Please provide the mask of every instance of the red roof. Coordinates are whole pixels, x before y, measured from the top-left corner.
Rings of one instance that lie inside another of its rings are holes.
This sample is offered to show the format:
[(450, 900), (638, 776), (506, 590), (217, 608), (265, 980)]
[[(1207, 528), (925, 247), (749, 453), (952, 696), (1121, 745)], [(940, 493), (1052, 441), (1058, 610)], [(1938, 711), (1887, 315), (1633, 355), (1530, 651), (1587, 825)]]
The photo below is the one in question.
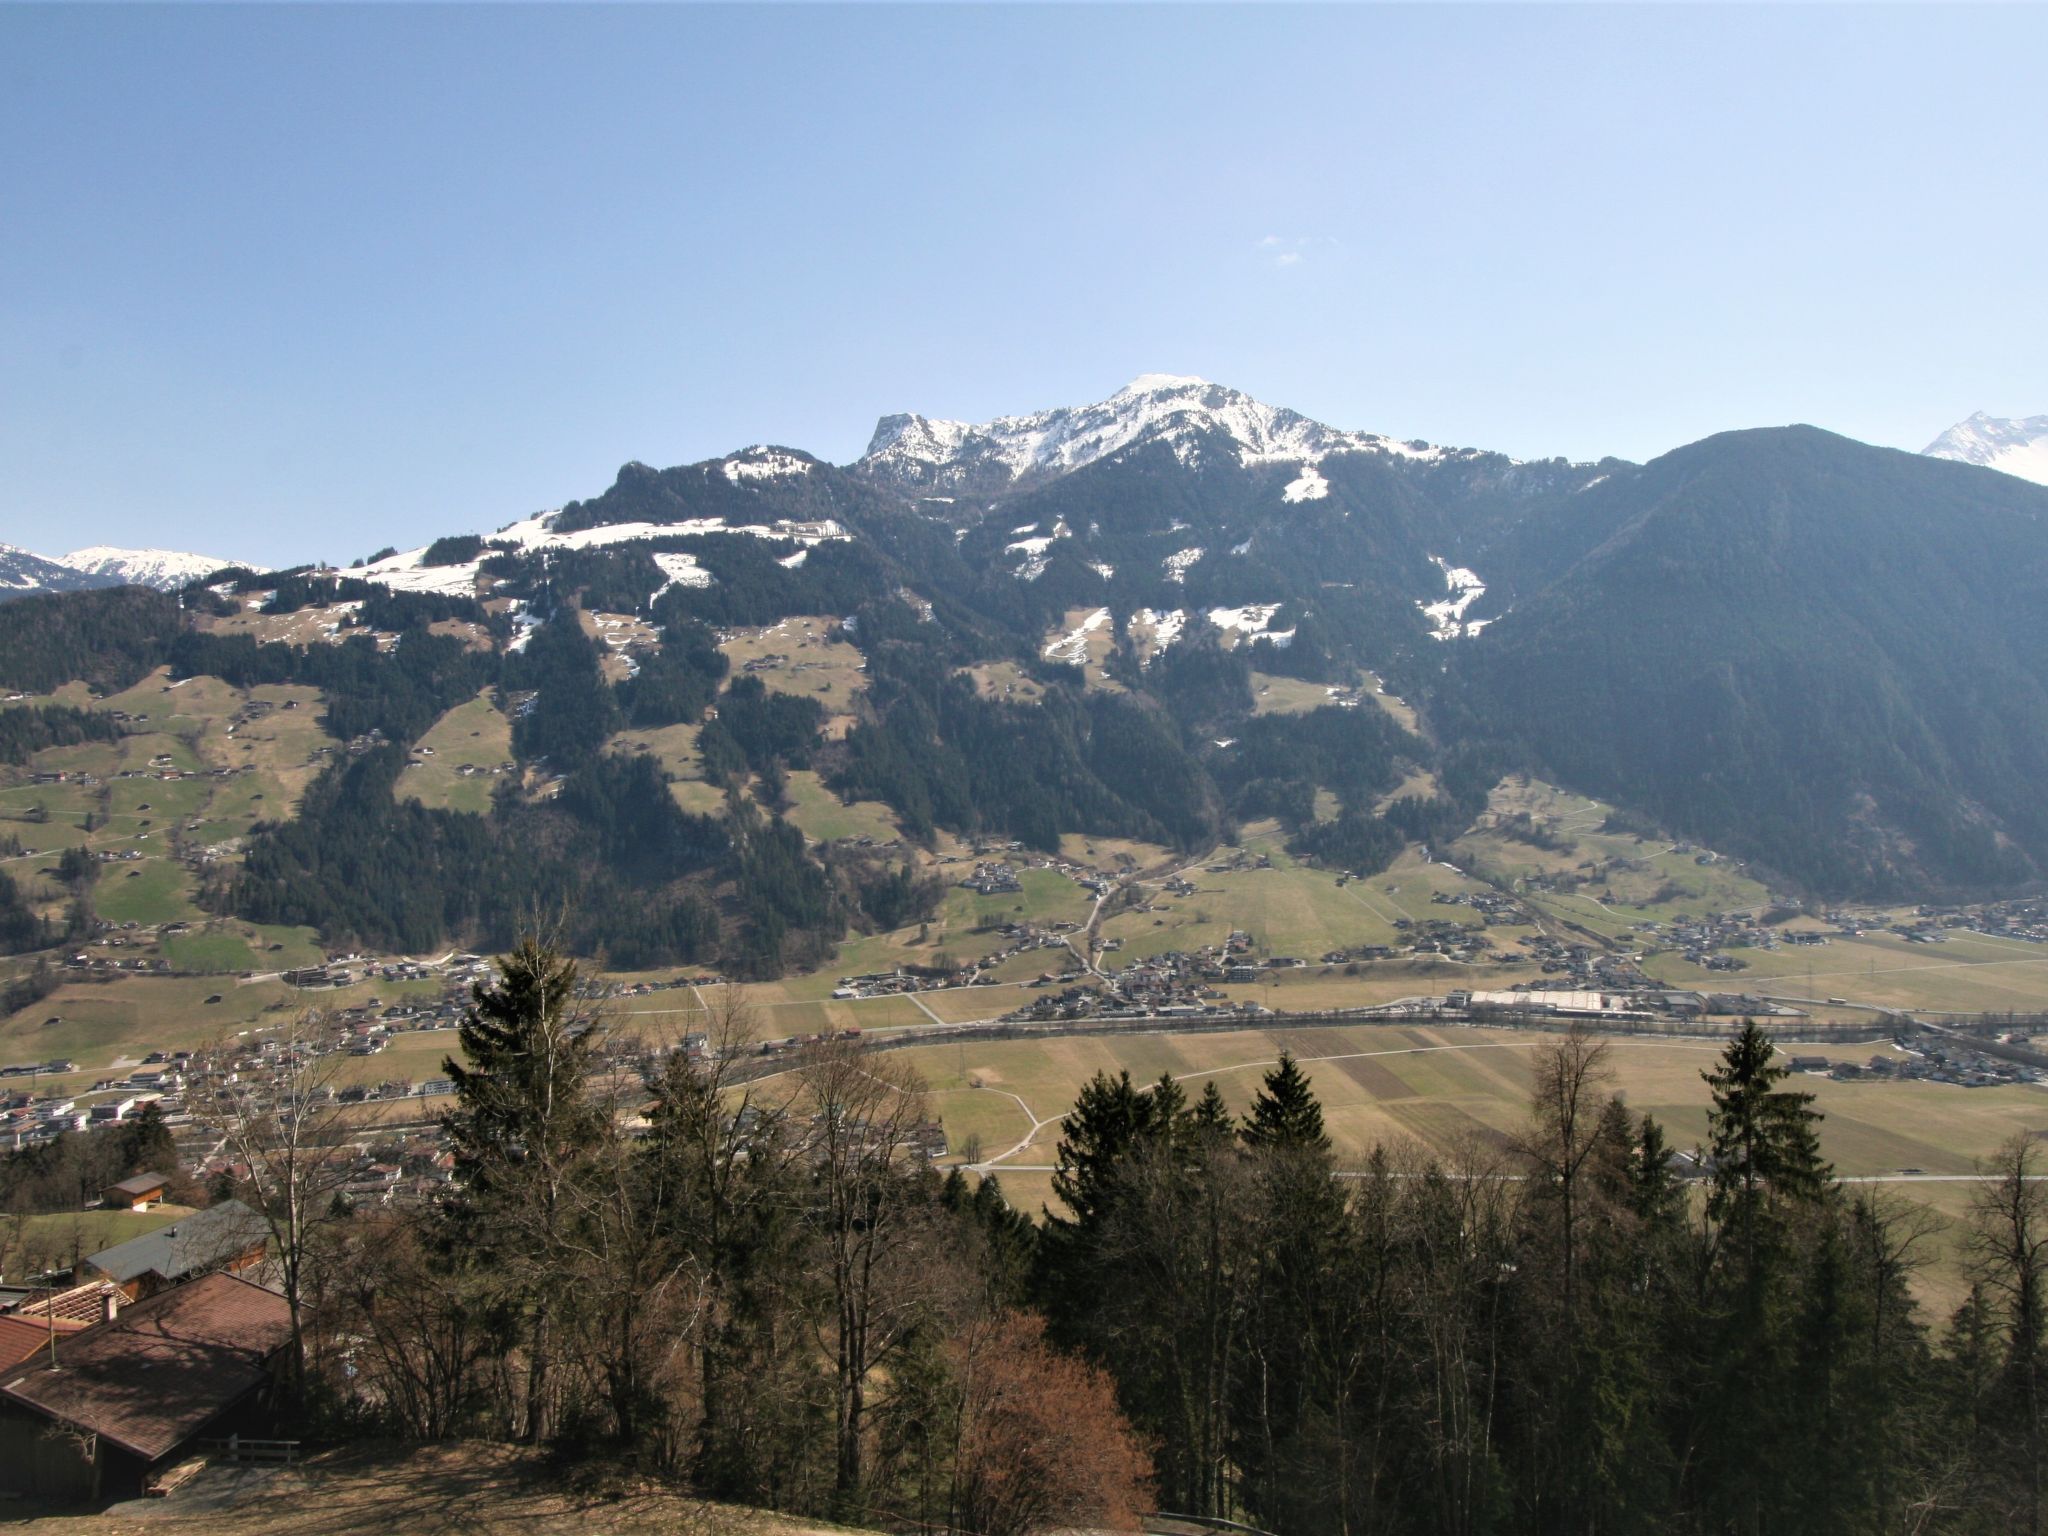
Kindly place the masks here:
[[(0, 1373), (34, 1356), (37, 1351), (46, 1349), (52, 1327), (52, 1321), (39, 1317), (31, 1321), (17, 1314), (0, 1316)], [(60, 1316), (53, 1321), (61, 1352), (64, 1341), (88, 1325)]]
[(282, 1296), (237, 1277), (216, 1272), (123, 1309), (115, 1320), (58, 1340), (59, 1368), (30, 1364), (25, 1373), (0, 1382), (0, 1399), (92, 1431), (151, 1462), (170, 1452), (266, 1380), (268, 1361), (290, 1338), (289, 1310)]

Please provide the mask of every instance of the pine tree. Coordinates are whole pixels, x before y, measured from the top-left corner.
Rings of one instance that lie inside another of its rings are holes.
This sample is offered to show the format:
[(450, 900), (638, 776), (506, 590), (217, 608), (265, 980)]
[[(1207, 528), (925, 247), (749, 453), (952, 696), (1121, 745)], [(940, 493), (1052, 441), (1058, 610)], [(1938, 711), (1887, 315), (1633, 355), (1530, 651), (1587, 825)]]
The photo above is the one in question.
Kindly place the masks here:
[(1169, 1072), (1163, 1072), (1149, 1091), (1151, 1129), (1175, 1135), (1184, 1129), (1188, 1110), (1185, 1091)]
[(1321, 1108), (1311, 1091), (1310, 1081), (1289, 1052), (1283, 1050), (1277, 1065), (1264, 1076), (1262, 1087), (1240, 1129), (1241, 1140), (1251, 1149), (1300, 1148), (1327, 1155), (1331, 1147), (1324, 1128)]
[(1053, 1191), (1072, 1213), (1071, 1220), (1052, 1216), (1054, 1226), (1089, 1226), (1104, 1212), (1118, 1161), (1154, 1125), (1154, 1108), (1149, 1096), (1136, 1090), (1126, 1069), (1113, 1080), (1100, 1070), (1081, 1090), (1072, 1112), (1063, 1120), (1052, 1183)]
[(548, 1434), (557, 1271), (573, 1214), (572, 1188), (581, 1161), (600, 1140), (608, 1123), (585, 1089), (597, 1042), (590, 1022), (574, 1008), (578, 967), (541, 938), (529, 936), (499, 960), (496, 984), (479, 983), (458, 1033), (467, 1062), (443, 1061), (458, 1101), (446, 1120), (465, 1197), (454, 1211), (471, 1239), (493, 1254), (513, 1288), (511, 1300), (525, 1317), (528, 1350), (527, 1433), (536, 1442)]
[(1205, 1140), (1220, 1140), (1229, 1136), (1232, 1129), (1232, 1121), (1226, 1104), (1215, 1081), (1212, 1077), (1206, 1083), (1203, 1091), (1190, 1114), (1190, 1124), (1194, 1133)]
[(1736, 1221), (1748, 1237), (1759, 1204), (1767, 1198), (1797, 1202), (1819, 1198), (1832, 1178), (1832, 1168), (1820, 1156), (1816, 1126), (1823, 1117), (1811, 1109), (1813, 1094), (1778, 1087), (1790, 1070), (1774, 1063), (1775, 1048), (1753, 1021), (1747, 1020), (1725, 1050), (1719, 1069), (1701, 1074), (1712, 1092), (1709, 1113), (1710, 1148), (1714, 1162), (1709, 1214), (1717, 1221)]

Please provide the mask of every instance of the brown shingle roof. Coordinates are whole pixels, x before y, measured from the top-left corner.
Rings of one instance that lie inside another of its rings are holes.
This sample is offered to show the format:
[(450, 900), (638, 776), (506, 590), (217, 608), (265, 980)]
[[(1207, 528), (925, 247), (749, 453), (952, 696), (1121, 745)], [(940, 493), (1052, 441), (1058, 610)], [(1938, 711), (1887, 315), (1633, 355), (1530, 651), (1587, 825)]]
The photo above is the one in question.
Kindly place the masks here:
[(214, 1273), (124, 1309), (115, 1320), (58, 1341), (59, 1369), (41, 1365), (0, 1382), (0, 1398), (94, 1432), (152, 1462), (171, 1451), (265, 1380), (267, 1359), (290, 1339), (289, 1311), (282, 1296), (236, 1277)]

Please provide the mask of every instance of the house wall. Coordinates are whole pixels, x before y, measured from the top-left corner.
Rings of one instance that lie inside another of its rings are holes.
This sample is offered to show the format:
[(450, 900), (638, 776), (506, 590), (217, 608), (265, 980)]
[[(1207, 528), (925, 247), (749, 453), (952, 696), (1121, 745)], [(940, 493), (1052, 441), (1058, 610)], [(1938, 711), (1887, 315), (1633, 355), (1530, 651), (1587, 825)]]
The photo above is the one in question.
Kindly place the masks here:
[(63, 1500), (85, 1500), (93, 1493), (92, 1460), (81, 1441), (42, 1416), (0, 1406), (0, 1491)]

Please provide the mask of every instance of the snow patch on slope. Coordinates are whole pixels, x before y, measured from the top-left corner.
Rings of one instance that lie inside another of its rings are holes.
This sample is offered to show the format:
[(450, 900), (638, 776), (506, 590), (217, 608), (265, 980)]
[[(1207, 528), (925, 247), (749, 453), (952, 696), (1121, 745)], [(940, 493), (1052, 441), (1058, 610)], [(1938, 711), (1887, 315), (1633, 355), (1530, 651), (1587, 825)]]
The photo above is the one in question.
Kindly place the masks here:
[(708, 587), (713, 581), (712, 575), (699, 564), (695, 556), (687, 553), (655, 553), (650, 557), (667, 579), (663, 587), (655, 594), (674, 586), (697, 588)]
[(810, 472), (810, 463), (791, 454), (756, 445), (723, 462), (722, 469), (729, 481), (736, 486), (751, 480), (769, 480), (804, 475)]
[(1177, 584), (1185, 584), (1187, 570), (1203, 558), (1205, 551), (1199, 547), (1190, 547), (1168, 556), (1161, 562), (1167, 579)]
[[(677, 536), (722, 534), (794, 541), (806, 550), (820, 543), (846, 540), (850, 536), (842, 526), (830, 519), (808, 522), (778, 520), (771, 524), (734, 525), (714, 517), (663, 523), (635, 522), (605, 525), (561, 533), (554, 531), (558, 511), (542, 513), (515, 522), (486, 537), (488, 545), (509, 545), (521, 551), (561, 549), (579, 550)], [(397, 590), (462, 595), (473, 593), (481, 563), (498, 551), (488, 548), (475, 560), (444, 566), (423, 565), (427, 545), (376, 562), (347, 574)], [(689, 556), (653, 556), (659, 565), (665, 560), (687, 561), (703, 580), (685, 581), (672, 577), (671, 584), (706, 585), (712, 578)]]
[(1046, 659), (1065, 665), (1076, 666), (1084, 665), (1088, 659), (1088, 636), (1111, 623), (1110, 609), (1104, 607), (1089, 613), (1077, 627), (1047, 644), (1043, 653)]
[(1186, 611), (1179, 609), (1163, 611), (1144, 608), (1133, 615), (1127, 629), (1138, 654), (1140, 666), (1149, 666), (1152, 660), (1169, 648), (1181, 634), (1187, 619)]
[(1440, 641), (1478, 634), (1490, 620), (1466, 622), (1462, 616), (1486, 591), (1485, 583), (1469, 568), (1450, 566), (1442, 557), (1433, 555), (1429, 558), (1443, 572), (1449, 596), (1432, 603), (1416, 602), (1431, 623), (1431, 637)]
[(1295, 503), (1326, 498), (1329, 490), (1328, 483), (1313, 464), (1303, 466), (1302, 473), (1283, 489), (1283, 500), (1288, 503)]

